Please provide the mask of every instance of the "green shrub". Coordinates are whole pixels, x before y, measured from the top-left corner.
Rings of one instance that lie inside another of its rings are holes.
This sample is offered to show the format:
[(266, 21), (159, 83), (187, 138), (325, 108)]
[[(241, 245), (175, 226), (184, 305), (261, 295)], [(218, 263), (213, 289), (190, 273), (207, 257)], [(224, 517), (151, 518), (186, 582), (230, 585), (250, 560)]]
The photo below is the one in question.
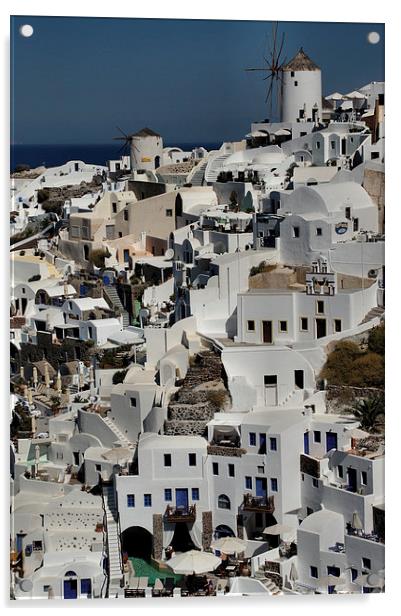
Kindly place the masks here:
[(380, 355), (384, 355), (385, 349), (385, 329), (384, 324), (373, 328), (369, 331), (368, 342), (368, 346), (369, 350)]

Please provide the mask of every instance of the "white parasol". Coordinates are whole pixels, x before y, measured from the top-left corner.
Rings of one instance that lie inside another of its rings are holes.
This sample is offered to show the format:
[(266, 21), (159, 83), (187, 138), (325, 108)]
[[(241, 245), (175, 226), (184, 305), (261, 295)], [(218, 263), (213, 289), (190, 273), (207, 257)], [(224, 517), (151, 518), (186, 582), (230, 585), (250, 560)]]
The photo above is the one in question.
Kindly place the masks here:
[(211, 553), (202, 551), (192, 550), (175, 556), (165, 563), (176, 573), (186, 575), (207, 573), (217, 568), (221, 562), (221, 559)]

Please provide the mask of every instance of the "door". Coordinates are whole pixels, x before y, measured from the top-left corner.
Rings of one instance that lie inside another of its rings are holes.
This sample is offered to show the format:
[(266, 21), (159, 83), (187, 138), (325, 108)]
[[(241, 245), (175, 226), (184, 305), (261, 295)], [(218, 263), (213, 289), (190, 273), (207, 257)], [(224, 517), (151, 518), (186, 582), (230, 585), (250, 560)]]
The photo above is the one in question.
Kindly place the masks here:
[(335, 433), (327, 432), (326, 435), (326, 451), (330, 451), (332, 449), (337, 449), (337, 434)]
[(259, 434), (259, 454), (265, 454), (266, 452), (266, 434), (261, 434), (263, 433)]
[(302, 370), (295, 370), (294, 373), (294, 379), (296, 388), (303, 389), (304, 389), (304, 371)]
[(265, 478), (256, 478), (256, 495), (257, 497), (261, 497), (266, 500), (267, 494), (267, 479)]
[(316, 318), (316, 337), (318, 338), (325, 337), (327, 334), (326, 318)]
[(68, 580), (64, 580), (64, 594), (63, 592), (64, 599), (77, 599), (77, 579), (66, 579)]
[(272, 321), (262, 321), (262, 323), (263, 343), (270, 344), (272, 343)]
[(356, 469), (351, 468), (347, 468), (347, 482), (349, 491), (354, 492), (356, 492), (357, 488), (357, 478)]
[(81, 587), (80, 592), (80, 598), (91, 598), (92, 594), (91, 578), (83, 578), (80, 583)]
[(277, 375), (264, 375), (265, 399), (265, 406), (276, 406), (278, 402), (277, 397)]
[(308, 455), (309, 455), (309, 432), (305, 432), (304, 435), (304, 453)]
[(184, 511), (188, 511), (188, 489), (176, 489), (176, 508)]

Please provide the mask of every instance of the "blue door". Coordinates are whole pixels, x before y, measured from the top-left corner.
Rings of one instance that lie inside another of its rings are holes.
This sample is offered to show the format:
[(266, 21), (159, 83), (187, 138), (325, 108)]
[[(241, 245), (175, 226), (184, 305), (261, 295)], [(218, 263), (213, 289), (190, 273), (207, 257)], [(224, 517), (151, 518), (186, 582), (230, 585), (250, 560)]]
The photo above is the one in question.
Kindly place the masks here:
[(267, 494), (267, 482), (266, 478), (256, 478), (256, 496), (266, 498)]
[(19, 554), (22, 550), (23, 537), (26, 535), (24, 534), (17, 534), (16, 537), (16, 550)]
[(309, 455), (309, 432), (305, 432), (304, 435), (304, 453), (308, 455)]
[(337, 433), (326, 432), (326, 451), (330, 451), (332, 449), (337, 449)]
[(64, 580), (64, 599), (77, 599), (77, 579), (70, 579), (68, 580)]
[(185, 511), (189, 510), (188, 509), (188, 489), (176, 489), (176, 507)]

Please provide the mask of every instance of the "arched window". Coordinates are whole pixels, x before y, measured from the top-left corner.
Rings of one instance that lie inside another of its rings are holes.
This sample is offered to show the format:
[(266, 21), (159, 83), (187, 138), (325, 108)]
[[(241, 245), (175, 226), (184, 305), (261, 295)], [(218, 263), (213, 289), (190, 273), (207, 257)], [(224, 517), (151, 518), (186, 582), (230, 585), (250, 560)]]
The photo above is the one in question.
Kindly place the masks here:
[(221, 494), (218, 498), (218, 508), (225, 509), (231, 509), (231, 505), (229, 497), (227, 495)]
[(65, 573), (65, 577), (77, 577), (77, 574), (73, 571), (68, 571)]

